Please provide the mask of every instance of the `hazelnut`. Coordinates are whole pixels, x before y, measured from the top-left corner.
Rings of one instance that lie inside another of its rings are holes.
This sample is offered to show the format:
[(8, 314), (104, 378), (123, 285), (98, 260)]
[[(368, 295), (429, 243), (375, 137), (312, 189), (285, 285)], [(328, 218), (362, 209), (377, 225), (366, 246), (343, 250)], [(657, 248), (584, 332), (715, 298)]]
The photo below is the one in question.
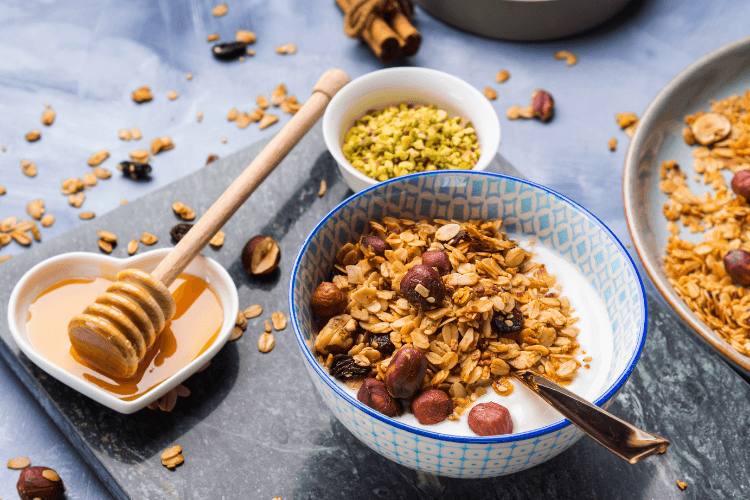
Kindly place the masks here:
[(750, 285), (750, 252), (742, 249), (738, 249), (728, 252), (724, 257), (724, 263), (726, 271), (732, 278), (736, 282), (742, 285)]
[(386, 371), (384, 381), (389, 393), (395, 398), (409, 398), (417, 391), (425, 376), (427, 368), (427, 358), (417, 349), (410, 346), (406, 346), (397, 351), (391, 360)]
[(438, 271), (431, 266), (422, 264), (414, 266), (402, 279), (400, 283), (400, 293), (405, 298), (413, 305), (426, 310), (438, 307), (442, 302), (446, 294), (445, 286)]
[(47, 467), (34, 466), (25, 468), (21, 473), (17, 484), (17, 488), (19, 495), (22, 500), (31, 500), (35, 499), (46, 500), (57, 500), (62, 498), (65, 487), (59, 475), (53, 470)]
[(412, 401), (412, 412), (421, 425), (433, 425), (443, 421), (454, 411), (455, 404), (449, 396), (444, 391), (437, 389), (429, 389), (416, 396)]
[(315, 291), (311, 299), (311, 304), (313, 312), (319, 316), (328, 317), (338, 314), (344, 311), (348, 303), (346, 293), (331, 282), (322, 282)]
[(400, 404), (388, 392), (384, 383), (373, 378), (367, 378), (364, 381), (357, 394), (357, 399), (367, 406), (387, 416), (392, 417), (399, 415), (401, 412)]
[(750, 201), (750, 170), (743, 170), (736, 172), (731, 182), (731, 186), (733, 191), (738, 195), (743, 196), (746, 200)]
[(363, 249), (367, 249), (376, 255), (383, 256), (385, 251), (388, 247), (387, 243), (383, 239), (376, 236), (371, 235), (365, 237), (361, 240), (360, 244)]
[(468, 424), (470, 429), (476, 434), (480, 436), (488, 436), (508, 434), (512, 433), (513, 429), (513, 423), (508, 409), (503, 406), (493, 402), (477, 404), (470, 412), (468, 418)]
[(248, 273), (254, 275), (263, 275), (273, 272), (277, 267), (280, 260), (280, 250), (278, 244), (273, 238), (267, 236), (259, 235), (250, 239), (244, 247), (241, 256), (242, 264)]
[(542, 122), (547, 122), (552, 119), (554, 112), (554, 101), (551, 95), (547, 92), (541, 89), (537, 89), (532, 95), (532, 100), (531, 105), (533, 113), (533, 116), (539, 118)]
[(420, 256), (424, 265), (436, 268), (441, 276), (443, 276), (451, 272), (452, 268), (448, 257), (445, 252), (436, 250), (425, 252)]

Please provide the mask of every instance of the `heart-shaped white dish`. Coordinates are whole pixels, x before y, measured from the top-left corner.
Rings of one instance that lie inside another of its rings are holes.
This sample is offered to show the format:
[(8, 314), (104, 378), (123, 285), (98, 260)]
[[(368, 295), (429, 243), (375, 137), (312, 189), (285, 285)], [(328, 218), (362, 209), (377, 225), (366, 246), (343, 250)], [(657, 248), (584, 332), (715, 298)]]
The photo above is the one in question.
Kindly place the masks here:
[(224, 268), (212, 259), (199, 255), (188, 265), (184, 272), (199, 277), (208, 283), (219, 298), (223, 311), (222, 327), (217, 338), (206, 351), (157, 386), (136, 399), (125, 401), (97, 386), (73, 375), (41, 355), (30, 343), (26, 329), (29, 307), (39, 294), (51, 286), (64, 280), (74, 278), (90, 279), (101, 276), (114, 278), (118, 271), (128, 268), (136, 268), (151, 272), (171, 249), (159, 249), (124, 259), (120, 259), (101, 254), (78, 252), (62, 254), (43, 261), (32, 268), (19, 280), (11, 294), (8, 310), (8, 319), (11, 333), (22, 352), (33, 362), (47, 373), (61, 382), (109, 408), (124, 414), (134, 413), (159, 398), (182, 382), (213, 358), (229, 339), (237, 319), (237, 312), (239, 308), (237, 290), (232, 279)]

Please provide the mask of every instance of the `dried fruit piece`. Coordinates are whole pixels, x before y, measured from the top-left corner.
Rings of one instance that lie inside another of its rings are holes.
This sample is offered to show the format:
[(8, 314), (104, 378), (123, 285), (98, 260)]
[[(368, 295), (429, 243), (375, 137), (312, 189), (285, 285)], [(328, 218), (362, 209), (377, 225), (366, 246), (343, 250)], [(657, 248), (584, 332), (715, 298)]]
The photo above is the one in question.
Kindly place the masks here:
[(256, 40), (256, 35), (252, 31), (248, 30), (237, 30), (235, 36), (235, 40), (242, 43), (247, 44), (253, 44)]
[(437, 389), (429, 389), (417, 395), (413, 400), (411, 404), (412, 412), (421, 425), (433, 425), (443, 421), (452, 414), (456, 405), (444, 391)]
[(152, 169), (150, 165), (146, 163), (126, 161), (119, 163), (118, 167), (122, 170), (123, 174), (133, 180), (147, 180), (151, 177), (149, 175)]
[(517, 332), (522, 330), (524, 326), (524, 319), (523, 314), (518, 307), (514, 307), (508, 315), (505, 314), (501, 311), (497, 312), (495, 316), (492, 318), (491, 323), (492, 327), (496, 329), (499, 333), (504, 335)]
[(26, 209), (27, 213), (33, 218), (39, 220), (45, 212), (44, 203), (42, 199), (38, 199), (32, 201), (27, 204)]
[(212, 10), (212, 15), (215, 17), (220, 17), (226, 15), (228, 11), (228, 8), (226, 3), (222, 3), (215, 6)]
[(260, 121), (259, 126), (260, 130), (263, 130), (278, 121), (278, 116), (270, 114), (264, 114), (263, 118)]
[(59, 500), (63, 496), (65, 489), (63, 482), (58, 474), (50, 468), (36, 466), (23, 469), (17, 483), (17, 490), (21, 500)]
[(112, 252), (113, 248), (112, 244), (102, 239), (98, 239), (98, 245), (101, 250), (108, 254)]
[(127, 250), (128, 255), (133, 255), (137, 251), (139, 244), (137, 240), (133, 239), (128, 243)]
[(363, 378), (370, 374), (373, 369), (369, 366), (361, 366), (356, 363), (351, 355), (344, 354), (334, 355), (332, 363), (329, 369), (329, 374), (340, 380), (349, 380), (357, 378)]
[(95, 217), (95, 213), (92, 211), (85, 211), (87, 212), (83, 212), (79, 213), (79, 218), (83, 220), (87, 220), (91, 219)]
[(149, 86), (142, 86), (132, 92), (132, 99), (137, 103), (141, 103), (150, 101), (153, 97)]
[(496, 74), (495, 81), (498, 83), (503, 83), (509, 79), (510, 77), (510, 73), (506, 70), (501, 70)]
[(141, 237), (140, 240), (143, 244), (148, 245), (152, 245), (158, 242), (158, 238), (157, 236), (150, 233), (144, 232), (143, 232)]
[(370, 340), (370, 345), (379, 352), (385, 357), (389, 356), (389, 355), (395, 351), (395, 346), (390, 339), (390, 333), (379, 334), (373, 334)]
[(317, 288), (313, 294), (311, 300), (311, 305), (313, 312), (319, 316), (326, 317), (333, 316), (344, 311), (348, 303), (346, 292), (340, 289), (331, 282), (322, 282)]
[(608, 144), (610, 151), (615, 151), (617, 147), (617, 139), (613, 137), (609, 139)]
[(170, 234), (171, 238), (174, 243), (178, 243), (193, 226), (193, 224), (184, 223), (180, 223), (172, 227)]
[(17, 457), (12, 459), (7, 462), (7, 468), (14, 469), (18, 470), (23, 469), (31, 465), (31, 463), (29, 459), (25, 457)]
[(270, 273), (276, 269), (280, 260), (280, 250), (278, 244), (273, 238), (267, 236), (259, 235), (250, 239), (244, 247), (241, 256), (242, 263), (247, 272), (254, 275), (261, 275)]
[(117, 236), (113, 233), (109, 231), (103, 230), (101, 230), (97, 232), (97, 234), (102, 239), (110, 243), (116, 243), (117, 241)]
[(179, 93), (174, 90), (170, 90), (167, 96), (169, 100), (175, 100), (179, 97)]
[(531, 107), (533, 112), (533, 115), (546, 123), (552, 119), (554, 112), (554, 101), (551, 95), (547, 92), (541, 89), (537, 89), (532, 95)]
[(320, 197), (324, 196), (327, 190), (327, 184), (325, 180), (321, 180), (319, 190), (317, 194)]
[(212, 52), (215, 58), (221, 60), (229, 60), (238, 58), (245, 53), (245, 43), (241, 42), (227, 42), (215, 44), (212, 49)]
[(410, 346), (405, 346), (398, 350), (394, 355), (389, 364), (385, 374), (384, 381), (389, 392), (394, 398), (409, 398), (417, 391), (425, 376), (427, 369), (427, 360), (424, 354), (414, 347)]
[(270, 352), (273, 348), (275, 344), (274, 335), (271, 333), (264, 332), (259, 338), (258, 343), (258, 347), (259, 351), (265, 353)]
[(285, 329), (287, 324), (287, 319), (283, 312), (274, 312), (271, 316), (271, 320), (274, 328), (277, 332)]
[(740, 170), (735, 173), (731, 183), (732, 190), (738, 195), (743, 196), (746, 200), (750, 201), (750, 170)]
[(483, 91), (484, 94), (487, 99), (491, 100), (495, 100), (498, 96), (497, 92), (493, 89), (489, 87), (485, 87)]
[(153, 139), (150, 146), (151, 154), (155, 155), (163, 151), (170, 150), (174, 148), (174, 144), (169, 136), (158, 138)]
[(53, 225), (55, 221), (55, 216), (52, 214), (45, 214), (41, 219), (41, 225), (44, 227), (49, 227)]
[(37, 173), (37, 167), (35, 163), (28, 161), (30, 160), (21, 160), (21, 167), (24, 174), (30, 177), (35, 177)]
[(569, 66), (575, 65), (578, 60), (578, 56), (571, 52), (566, 50), (555, 52), (554, 57), (556, 59), (566, 59), (566, 65)]
[(710, 145), (727, 137), (731, 131), (732, 126), (730, 120), (725, 115), (718, 113), (706, 113), (693, 122), (691, 129), (693, 135), (698, 142), (703, 145)]
[(262, 314), (263, 308), (261, 305), (253, 305), (244, 310), (243, 314), (244, 314), (245, 318), (248, 319), (254, 318)]
[(513, 429), (513, 423), (508, 409), (503, 406), (493, 402), (477, 404), (470, 412), (468, 418), (468, 424), (470, 429), (476, 434), (480, 436), (488, 436), (508, 434), (512, 433)]
[(38, 130), (32, 130), (25, 135), (26, 140), (29, 142), (34, 142), (40, 139), (41, 135), (40, 131)]
[(263, 110), (264, 110), (268, 108), (270, 104), (268, 100), (265, 96), (261, 94), (257, 97), (255, 103), (256, 101), (257, 106)]
[(420, 307), (424, 310), (429, 310), (440, 306), (445, 296), (446, 291), (444, 283), (438, 271), (434, 268), (423, 264), (412, 267), (401, 280), (400, 285), (400, 294), (416, 307)]
[(87, 164), (90, 166), (96, 166), (100, 165), (103, 161), (109, 157), (109, 153), (105, 148), (95, 153), (88, 159)]
[(387, 416), (392, 417), (398, 416), (402, 411), (399, 402), (388, 393), (384, 383), (374, 378), (367, 378), (364, 381), (357, 394), (357, 399), (367, 406)]
[(210, 245), (216, 247), (220, 247), (224, 244), (225, 238), (225, 234), (223, 231), (219, 230), (211, 239), (209, 242)]
[(45, 109), (43, 112), (41, 119), (42, 124), (49, 126), (53, 124), (56, 115), (54, 110), (50, 109)]
[(281, 45), (276, 47), (276, 52), (280, 54), (290, 54), (288, 55), (295, 54), (297, 51), (297, 46), (294, 44), (290, 43), (290, 44)]
[(734, 281), (744, 286), (750, 285), (750, 252), (743, 249), (736, 249), (728, 252), (724, 257), (724, 263), (726, 271)]

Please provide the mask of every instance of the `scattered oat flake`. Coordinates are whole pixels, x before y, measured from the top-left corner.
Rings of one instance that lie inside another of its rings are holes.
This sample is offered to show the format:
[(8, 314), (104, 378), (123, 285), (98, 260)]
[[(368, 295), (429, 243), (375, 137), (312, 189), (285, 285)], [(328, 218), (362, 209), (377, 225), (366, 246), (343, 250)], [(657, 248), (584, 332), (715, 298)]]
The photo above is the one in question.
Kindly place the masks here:
[(280, 331), (285, 329), (287, 324), (287, 319), (284, 313), (280, 312), (275, 312), (271, 315), (271, 319), (273, 326), (276, 331)]
[(228, 10), (227, 4), (225, 3), (221, 3), (223, 4), (216, 5), (212, 10), (212, 15), (215, 17), (219, 17), (227, 14)]
[(149, 159), (149, 151), (142, 149), (138, 150), (135, 150), (129, 153), (132, 160), (142, 163), (146, 163)]
[(255, 56), (256, 54), (255, 50), (251, 49), (248, 48), (246, 51), (247, 55), (251, 56)]
[(624, 131), (626, 134), (627, 135), (632, 138), (634, 134), (637, 127), (637, 122), (625, 128)]
[(46, 214), (41, 218), (40, 222), (43, 227), (49, 227), (53, 225), (55, 221), (55, 216), (52, 214)]
[(495, 81), (498, 83), (503, 83), (509, 79), (510, 77), (510, 73), (506, 70), (501, 70), (496, 74)]
[(135, 126), (134, 126), (130, 128), (130, 133), (133, 140), (138, 140), (142, 138), (142, 135), (139, 129)]
[(203, 118), (203, 113), (200, 111), (198, 111), (196, 116), (196, 120), (197, 122), (201, 122)]
[(271, 101), (274, 106), (278, 106), (284, 101), (286, 97), (287, 91), (286, 85), (280, 82), (275, 89), (271, 91)]
[(42, 124), (49, 126), (53, 124), (55, 117), (56, 114), (54, 110), (50, 109), (45, 109), (42, 115), (41, 120)]
[(132, 92), (132, 98), (135, 102), (139, 103), (146, 102), (152, 100), (153, 96), (150, 90), (150, 87), (146, 86), (142, 86)]
[(211, 42), (216, 41), (220, 39), (220, 36), (216, 33), (212, 33), (207, 36), (206, 39), (207, 42)]
[(493, 89), (489, 87), (485, 87), (483, 91), (486, 98), (490, 100), (495, 100), (498, 96), (497, 92)]
[(68, 203), (72, 206), (77, 207), (75, 208), (80, 208), (85, 200), (86, 196), (84, 192), (78, 192), (77, 194), (73, 194), (69, 195), (68, 199)]
[(224, 244), (225, 238), (225, 234), (224, 232), (220, 230), (213, 236), (209, 242), (210, 245), (216, 247), (220, 247)]
[(318, 196), (321, 197), (326, 193), (327, 188), (327, 184), (325, 180), (321, 180), (320, 187), (318, 192)]
[(639, 118), (635, 113), (629, 112), (622, 112), (615, 115), (616, 120), (619, 126), (624, 129), (632, 125), (637, 123)]
[(256, 103), (260, 109), (264, 110), (268, 108), (270, 104), (268, 100), (265, 95), (261, 94), (256, 99)]
[[(180, 452), (174, 456), (167, 459), (162, 459), (162, 464), (168, 468), (172, 469), (184, 462), (184, 457)], [(159, 407), (164, 410), (160, 402)], [(171, 411), (174, 405), (170, 409), (164, 411)], [(176, 404), (176, 397), (175, 395), (174, 400)]]
[(109, 157), (109, 153), (105, 148), (93, 154), (88, 160), (87, 164), (90, 166), (97, 166), (101, 164), (105, 160)]
[(45, 211), (44, 204), (43, 200), (37, 199), (32, 201), (27, 204), (26, 209), (27, 213), (33, 218), (39, 220), (43, 216)]
[(141, 242), (146, 245), (152, 245), (158, 242), (158, 236), (145, 232), (144, 231), (140, 239)]
[(236, 120), (238, 116), (238, 112), (237, 108), (231, 108), (227, 115), (227, 119), (228, 121), (232, 121)]
[(610, 151), (615, 151), (617, 147), (617, 139), (613, 137), (609, 139), (608, 144)]
[(270, 114), (264, 114), (259, 123), (259, 130), (263, 130), (278, 121), (278, 116)]
[(25, 135), (26, 140), (29, 142), (33, 142), (38, 140), (41, 136), (41, 134), (39, 130), (32, 130)]
[(254, 318), (262, 314), (263, 308), (261, 305), (253, 305), (244, 310), (243, 314), (244, 314), (245, 318), (248, 319)]
[(117, 236), (113, 233), (109, 231), (103, 230), (101, 230), (97, 232), (98, 236), (105, 241), (112, 243), (116, 243), (117, 241)]
[(179, 93), (174, 90), (170, 90), (167, 96), (169, 100), (175, 100), (179, 97)]
[(246, 44), (253, 44), (256, 40), (256, 36), (253, 31), (247, 30), (237, 30), (235, 36), (236, 41), (242, 42)]
[(251, 117), (252, 116), (248, 114), (243, 112), (238, 115), (235, 121), (238, 128), (243, 129), (247, 127), (253, 121)]
[(246, 330), (247, 326), (247, 319), (246, 319), (242, 310), (238, 310), (238, 313), (236, 321), (236, 326), (240, 327), (243, 331), (243, 332)]
[(676, 481), (678, 488), (679, 486), (680, 490), (685, 490), (687, 487), (688, 486), (686, 482), (678, 480)]
[(186, 76), (186, 80), (190, 81), (191, 79), (192, 81), (193, 75), (192, 73), (191, 73), (187, 73)]
[(107, 169), (99, 167), (97, 167), (93, 169), (91, 173), (99, 179), (108, 179), (111, 177), (111, 173), (112, 172)]
[(507, 118), (511, 120), (514, 120), (520, 118), (522, 113), (523, 109), (522, 107), (518, 105), (514, 105), (507, 109), (506, 114)]
[(98, 245), (101, 250), (108, 254), (112, 252), (113, 248), (112, 243), (108, 242), (103, 239), (99, 239), (98, 241)]
[[(29, 459), (25, 457), (17, 457), (12, 459), (7, 462), (7, 467), (11, 469), (23, 469), (31, 465), (31, 463)], [(11, 256), (5, 256), (9, 258)]]
[(79, 218), (85, 220), (91, 219), (95, 217), (95, 213), (92, 211), (84, 211), (86, 212), (82, 212), (79, 214)]
[(21, 167), (24, 174), (30, 177), (35, 177), (37, 173), (37, 167), (35, 163), (29, 161), (25, 159), (21, 161)]
[(271, 325), (268, 320), (264, 320), (264, 322), (265, 332), (268, 333), (272, 332), (272, 328)]
[(566, 59), (566, 66), (572, 66), (576, 64), (578, 60), (578, 56), (571, 52), (566, 50), (555, 52), (554, 57), (556, 59)]
[(297, 51), (297, 46), (294, 44), (289, 44), (278, 46), (276, 48), (276, 52), (280, 54), (290, 54), (288, 55), (295, 54)]
[(243, 331), (240, 327), (235, 325), (229, 338), (229, 341), (233, 341), (238, 339), (242, 336), (244, 332)]
[(265, 332), (258, 338), (258, 347), (259, 351), (265, 353), (270, 352), (273, 348), (275, 344), (274, 335), (271, 333)]
[(226, 143), (227, 142), (227, 138), (225, 137), (221, 137), (221, 141), (222, 143)]
[(191, 393), (189, 389), (183, 385), (181, 384), (180, 384), (175, 387), (176, 394), (180, 397), (189, 397)]
[(7, 150), (8, 149), (4, 146), (1, 146), (0, 149), (2, 152), (6, 152)]
[(167, 136), (159, 138), (153, 139), (150, 146), (151, 154), (155, 155), (163, 151), (170, 150), (174, 148), (174, 144), (171, 138)]
[(126, 141), (130, 141), (131, 139), (131, 134), (129, 130), (125, 129), (120, 129), (118, 132), (118, 137), (122, 140)]
[(127, 199), (123, 198), (120, 203), (120, 205), (124, 205), (127, 204)]
[(182, 450), (181, 446), (177, 445), (170, 447), (163, 451), (161, 455), (161, 459), (164, 460), (172, 458), (180, 454)]
[(128, 243), (127, 250), (128, 255), (132, 255), (137, 251), (139, 244), (138, 245), (138, 240), (133, 239)]

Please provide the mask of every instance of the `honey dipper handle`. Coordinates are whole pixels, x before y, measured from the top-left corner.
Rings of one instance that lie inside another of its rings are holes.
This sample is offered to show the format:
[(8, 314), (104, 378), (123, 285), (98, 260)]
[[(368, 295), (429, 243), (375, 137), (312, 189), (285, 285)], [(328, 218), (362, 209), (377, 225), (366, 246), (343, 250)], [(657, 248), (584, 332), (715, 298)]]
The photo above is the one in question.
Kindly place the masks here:
[(162, 261), (151, 274), (168, 287), (206, 245), (213, 236), (227, 221), (309, 130), (321, 116), (334, 94), (350, 81), (350, 77), (342, 70), (332, 69), (325, 72), (316, 83), (312, 95), (308, 100), (199, 220)]

